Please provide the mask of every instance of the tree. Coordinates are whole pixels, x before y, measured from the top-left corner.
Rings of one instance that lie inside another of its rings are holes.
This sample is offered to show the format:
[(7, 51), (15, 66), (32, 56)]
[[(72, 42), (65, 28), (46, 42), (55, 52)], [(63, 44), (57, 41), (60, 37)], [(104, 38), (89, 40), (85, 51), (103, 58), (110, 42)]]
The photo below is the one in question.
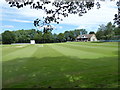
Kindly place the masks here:
[(54, 43), (59, 41), (57, 39), (57, 34), (53, 34), (53, 41)]
[(120, 29), (120, 0), (116, 3), (116, 4), (118, 8), (118, 14), (115, 14), (115, 18), (113, 19), (115, 24), (117, 24)]
[(120, 28), (119, 27), (115, 27), (114, 31), (115, 33), (115, 35), (120, 35)]
[(69, 41), (70, 40), (69, 35), (69, 31), (65, 31), (64, 33), (65, 41)]
[(74, 32), (76, 37), (81, 34), (87, 34), (87, 31), (84, 29), (75, 29)]
[(74, 41), (77, 36), (81, 34), (87, 34), (87, 31), (84, 29), (74, 29), (76, 30), (66, 31), (64, 32), (64, 36), (66, 41)]
[(100, 40), (110, 40), (114, 38), (115, 36), (116, 34), (117, 36), (117, 31), (118, 33), (120, 29), (117, 28), (119, 27), (117, 27), (110, 22), (108, 22), (107, 25), (100, 25), (100, 29), (99, 27), (97, 32), (96, 35), (96, 37)]
[(52, 33), (51, 32), (47, 32), (43, 34), (43, 43), (50, 43), (51, 42), (53, 38), (52, 37)]
[(89, 32), (89, 34), (96, 34), (94, 33), (96, 32), (93, 31)]
[(115, 35), (114, 30), (115, 26), (111, 24), (113, 23), (109, 22), (108, 22), (106, 26), (106, 31), (105, 29), (104, 34), (106, 38), (104, 39), (108, 40), (113, 39), (111, 38)]
[(103, 34), (104, 36), (104, 34), (103, 30), (99, 30), (96, 32), (96, 36), (98, 40), (103, 40), (104, 38)]
[(59, 41), (60, 42), (64, 42), (65, 40), (64, 34), (63, 33), (59, 33), (57, 37), (57, 38)]
[(9, 30), (5, 31), (6, 32), (2, 33), (2, 43), (5, 44), (10, 44), (15, 42), (15, 36), (13, 32), (11, 31), (7, 31)]
[(0, 44), (2, 44), (2, 35), (0, 33)]
[(30, 40), (34, 39), (35, 33), (36, 33), (38, 32), (34, 29), (26, 30), (21, 29), (23, 30), (20, 30), (14, 31), (16, 40), (15, 42), (20, 43), (29, 43), (30, 41)]
[(43, 42), (42, 39), (42, 32), (37, 32), (36, 34), (35, 32), (34, 39), (36, 43), (42, 43)]
[[(35, 2), (32, 0), (24, 0), (26, 1), (22, 0), (23, 1), (25, 2), (20, 2), (20, 0), (6, 0), (10, 6), (11, 7), (15, 7), (19, 8), (17, 9), (22, 8), (29, 5), (31, 9), (35, 9), (39, 10), (40, 9), (46, 12), (47, 16), (42, 18), (44, 19), (42, 20), (41, 21), (38, 17), (34, 22), (34, 26), (37, 26), (35, 27), (40, 26), (48, 25), (52, 22), (56, 22), (55, 23), (59, 24), (60, 20), (61, 22), (62, 20), (61, 16), (68, 17), (69, 14), (79, 14), (77, 15), (81, 16), (86, 13), (90, 10), (96, 5), (97, 5), (98, 10), (100, 7), (100, 6), (99, 2), (95, 3), (94, 0), (87, 1), (85, 0), (71, 0), (73, 1), (65, 0), (57, 0), (53, 1), (47, 0), (42, 0)], [(46, 6), (48, 5), (50, 4), (55, 8), (50, 9)]]
[[(97, 9), (98, 9), (102, 6), (98, 3), (100, 2), (96, 2), (95, 4), (94, 0), (70, 0), (72, 1), (66, 0), (57, 0), (53, 1), (47, 0), (40, 0), (36, 2), (33, 1), (35, 0), (5, 0), (10, 6), (11, 7), (15, 7), (19, 8), (17, 9), (22, 8), (26, 6), (30, 6), (31, 9), (35, 9), (39, 10), (40, 9), (44, 11), (46, 11), (44, 12), (48, 15), (45, 17), (43, 15), (43, 19), (36, 18), (38, 19), (34, 20), (34, 26), (37, 27), (42, 27), (46, 25), (52, 26), (50, 24), (53, 22), (57, 23), (58, 25), (59, 23), (59, 22), (63, 20), (63, 18), (61, 18), (61, 16), (68, 17), (70, 13), (71, 14), (79, 14), (77, 15), (82, 16), (90, 10), (96, 5), (97, 5)], [(118, 10), (118, 14), (115, 14), (115, 16), (114, 20), (116, 24), (120, 27), (120, 0), (117, 2)], [(51, 4), (54, 8), (51, 9), (46, 6)], [(104, 1), (106, 0), (102, 0), (100, 1)], [(111, 1), (113, 0), (109, 0)], [(48, 30), (47, 28), (46, 30)], [(75, 33), (74, 35), (76, 35)]]
[(73, 31), (70, 31), (69, 34), (70, 41), (74, 41), (75, 40), (75, 36)]

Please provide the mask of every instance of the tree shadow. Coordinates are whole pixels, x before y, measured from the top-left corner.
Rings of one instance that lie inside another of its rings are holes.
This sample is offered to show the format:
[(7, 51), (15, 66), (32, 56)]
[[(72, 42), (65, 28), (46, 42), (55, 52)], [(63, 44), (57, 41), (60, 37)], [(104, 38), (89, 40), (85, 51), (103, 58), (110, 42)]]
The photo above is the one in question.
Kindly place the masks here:
[(18, 88), (22, 87), (25, 88), (91, 88), (117, 87), (118, 74), (117, 71), (118, 69), (117, 64), (117, 57), (106, 57), (94, 59), (81, 59), (76, 57), (72, 57), (62, 56), (60, 57), (48, 57), (38, 58), (34, 57), (26, 58), (17, 58), (13, 60), (9, 61), (3, 61), (3, 88), (9, 88), (7, 87)]
[(90, 43), (105, 43), (107, 42), (99, 41), (95, 41), (93, 42)]

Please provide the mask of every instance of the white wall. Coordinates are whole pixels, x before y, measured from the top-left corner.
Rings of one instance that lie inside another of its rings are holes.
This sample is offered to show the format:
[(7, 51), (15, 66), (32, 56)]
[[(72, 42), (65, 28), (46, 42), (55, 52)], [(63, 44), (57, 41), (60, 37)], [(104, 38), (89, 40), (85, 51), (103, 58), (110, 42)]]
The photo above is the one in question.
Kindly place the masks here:
[(93, 35), (90, 39), (90, 41), (97, 41), (97, 39), (95, 35)]
[(35, 40), (31, 40), (30, 42), (31, 44), (35, 44)]

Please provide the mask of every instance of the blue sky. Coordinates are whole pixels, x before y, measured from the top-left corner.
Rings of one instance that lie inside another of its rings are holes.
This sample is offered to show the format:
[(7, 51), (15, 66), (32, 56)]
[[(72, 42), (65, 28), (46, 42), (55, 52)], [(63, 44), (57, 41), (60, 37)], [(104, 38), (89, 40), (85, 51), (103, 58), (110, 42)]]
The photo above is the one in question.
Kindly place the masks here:
[[(111, 21), (112, 22), (113, 22), (114, 14), (118, 13), (117, 12), (117, 8), (116, 3), (117, 0), (114, 2), (115, 1), (109, 2), (111, 1), (107, 0), (104, 2), (99, 2), (101, 3), (101, 7), (100, 9), (96, 9), (96, 7), (95, 7), (87, 13), (80, 17), (77, 15), (69, 15), (69, 17), (67, 18), (63, 18), (63, 21), (58, 24), (53, 24), (55, 28), (56, 29), (51, 32), (55, 33), (59, 33), (63, 32), (67, 30), (71, 30), (84, 28), (85, 29), (89, 32), (92, 31), (96, 32), (100, 24), (106, 24)], [(15, 8), (17, 7), (11, 8), (10, 8), (8, 4), (3, 0), (0, 1), (0, 6), (2, 6), (2, 8), (0, 8), (0, 10), (2, 13), (0, 16), (1, 17), (0, 20), (2, 23), (0, 33), (4, 32), (6, 30), (11, 30), (30, 29), (36, 29), (36, 27), (34, 27), (33, 22), (36, 18), (41, 18), (46, 15), (45, 14), (43, 11), (39, 10), (34, 10), (29, 8), (29, 6), (19, 9)], [(54, 8), (50, 6), (48, 6), (51, 8)]]

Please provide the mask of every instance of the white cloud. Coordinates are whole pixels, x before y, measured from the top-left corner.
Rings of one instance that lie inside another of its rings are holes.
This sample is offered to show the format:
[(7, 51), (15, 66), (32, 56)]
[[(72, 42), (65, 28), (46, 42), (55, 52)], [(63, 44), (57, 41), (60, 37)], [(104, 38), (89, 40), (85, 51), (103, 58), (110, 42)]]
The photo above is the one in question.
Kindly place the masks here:
[(6, 28), (14, 28), (14, 26), (12, 25), (4, 25), (1, 27)]
[[(76, 26), (79, 28), (85, 28), (89, 30), (97, 29), (100, 24), (105, 24), (109, 22), (109, 21), (113, 22), (114, 14), (118, 12), (117, 11), (116, 2), (111, 2), (106, 0), (105, 2), (99, 2), (101, 3), (101, 7), (100, 9), (96, 9), (96, 7), (93, 9), (89, 11), (81, 17), (80, 17), (77, 15), (69, 15), (69, 17), (67, 18), (63, 18), (63, 21), (59, 23), (64, 24), (68, 24)], [(10, 8), (8, 4), (4, 1), (6, 0), (1, 0), (0, 2), (3, 8), (2, 8), (4, 12), (3, 11), (3, 15), (6, 15), (7, 20), (9, 20), (17, 22), (32, 23), (33, 23), (33, 20), (37, 18), (43, 18), (41, 17), (46, 16), (44, 11), (40, 10), (29, 9), (31, 8), (29, 6), (19, 9), (15, 8), (17, 7), (11, 8)], [(50, 10), (51, 7), (52, 6), (48, 6)], [(61, 28), (62, 30), (62, 25), (61, 27), (57, 27), (57, 28)], [(12, 17), (13, 19), (10, 18)], [(4, 21), (4, 18), (3, 19)]]
[(17, 12), (18, 14), (24, 16), (24, 17), (35, 18), (39, 18), (43, 17), (45, 13), (41, 10), (31, 9), (28, 7), (23, 8), (25, 9), (22, 8)]
[(18, 9), (17, 7), (10, 7), (9, 4), (6, 3), (5, 0), (1, 0), (0, 3), (0, 5), (2, 8), (0, 8), (0, 11), (2, 9), (2, 15), (7, 17), (8, 18), (12, 18), (10, 17), (15, 18), (25, 18), (34, 19), (43, 17), (45, 13), (43, 12), (45, 11), (33, 9), (30, 9), (30, 6), (26, 6), (23, 8)]
[(9, 21), (19, 22), (26, 23), (33, 23), (33, 21), (23, 20), (13, 19), (9, 19)]
[(64, 27), (60, 26), (58, 28), (62, 29)]
[(112, 22), (113, 22), (114, 14), (118, 12), (117, 11), (116, 2), (101, 2), (101, 8), (99, 9), (93, 8), (95, 9), (90, 10), (89, 12), (85, 14), (81, 17), (80, 17), (77, 15), (69, 15), (69, 16), (68, 18), (64, 18), (63, 20), (64, 21), (60, 23), (64, 24), (69, 24), (78, 26), (78, 28), (82, 28), (91, 29), (96, 27), (97, 29), (98, 25), (103, 24), (105, 24), (111, 21)]

